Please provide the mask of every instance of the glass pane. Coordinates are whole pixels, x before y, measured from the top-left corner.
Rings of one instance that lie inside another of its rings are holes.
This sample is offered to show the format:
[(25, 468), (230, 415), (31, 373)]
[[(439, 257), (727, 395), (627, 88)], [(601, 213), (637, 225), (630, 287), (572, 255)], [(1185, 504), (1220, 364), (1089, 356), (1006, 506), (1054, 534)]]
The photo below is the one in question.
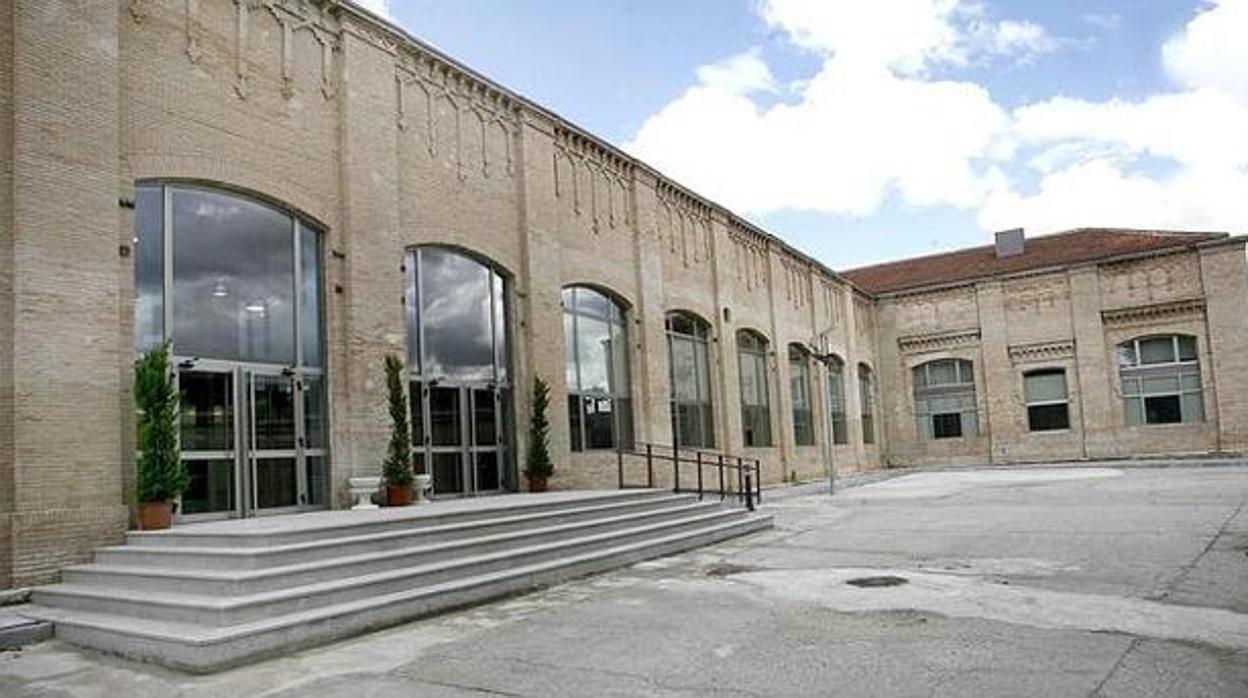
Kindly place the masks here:
[(453, 453), (436, 453), (432, 454), (433, 474), (433, 491), (438, 494), (457, 493), (463, 493), (463, 477), (461, 457), (459, 452)]
[(473, 260), (445, 249), (424, 248), (420, 250), (419, 272), (422, 295), (419, 321), (423, 322), (424, 354), (424, 375), (462, 380), (488, 381), (494, 379), (495, 352), (492, 333), (491, 274), (486, 267)]
[(916, 391), (927, 386), (927, 365), (920, 365), (922, 366), (917, 366), (912, 369), (912, 379), (913, 385)]
[(1054, 401), (1067, 399), (1067, 389), (1064, 371), (1046, 372), (1030, 373), (1024, 376), (1025, 400), (1029, 403), (1033, 402)]
[(490, 491), (497, 490), (501, 487), (498, 455), (497, 451), (490, 450), (488, 451), (480, 451), (475, 454), (476, 464), (476, 487), (478, 491)]
[(956, 364), (958, 373), (958, 382), (965, 384), (974, 383), (973, 363), (968, 360), (957, 360)]
[(713, 412), (709, 403), (704, 403), (700, 408), (700, 432), (701, 440), (699, 446), (705, 448), (713, 448), (715, 445), (715, 438), (713, 416)]
[(613, 401), (609, 398), (589, 398), (584, 401), (585, 409), (585, 424), (586, 444), (588, 449), (602, 449), (614, 447), (614, 420)]
[(1144, 407), (1146, 422), (1150, 424), (1156, 424), (1177, 423), (1183, 421), (1179, 396), (1175, 395), (1148, 397), (1144, 398)]
[(182, 371), (178, 378), (181, 393), (180, 420), (181, 446), (184, 451), (205, 450), (229, 451), (234, 449), (233, 374), (190, 371)]
[(181, 514), (193, 514), (230, 511), (234, 509), (234, 462), (231, 458), (218, 460), (188, 460), (184, 461), (190, 479), (188, 488), (182, 495)]
[(606, 296), (592, 289), (584, 287), (578, 287), (576, 295), (577, 313), (582, 314), (589, 314), (601, 319), (607, 320), (611, 319), (614, 303)]
[(708, 356), (707, 346), (705, 342), (698, 341), (692, 343), (694, 352), (698, 395), (698, 401), (709, 404), (711, 397)]
[(473, 412), (475, 445), (492, 447), (497, 445), (498, 430), (497, 415), (495, 408), (495, 397), (493, 391), (487, 390), (473, 390)]
[(671, 332), (691, 336), (697, 336), (697, 329), (695, 321), (690, 317), (682, 313), (674, 313), (667, 316), (666, 321), (667, 329)]
[(809, 409), (810, 404), (806, 371), (806, 363), (803, 361), (791, 363), (790, 368), (791, 394), (794, 410), (798, 410)]
[(258, 509), (293, 506), (297, 503), (297, 493), (296, 458), (261, 458), (256, 460), (256, 495)]
[(762, 392), (759, 385), (758, 366), (755, 355), (743, 351), (739, 356), (740, 390), (741, 399), (743, 406), (756, 406), (762, 404)]
[(283, 450), (295, 448), (295, 417), (294, 390), (292, 381), (286, 377), (255, 375), (253, 379), (254, 412), (252, 416), (255, 437), (254, 450)]
[(460, 413), (460, 392), (458, 388), (429, 387), (429, 410), (431, 445), (436, 446), (455, 446), (462, 445), (461, 436)]
[(979, 435), (978, 425), (977, 412), (972, 410), (962, 411), (961, 416), (963, 435), (969, 437), (973, 437)]
[(1153, 394), (1179, 391), (1179, 381), (1177, 375), (1162, 375), (1160, 376), (1144, 376), (1142, 379), (1142, 386), (1144, 394)]
[(1182, 421), (1186, 423), (1196, 423), (1203, 422), (1205, 418), (1203, 407), (1203, 397), (1201, 393), (1192, 393), (1184, 394), (1181, 399), (1181, 403)]
[(1030, 431), (1064, 430), (1069, 428), (1069, 412), (1067, 403), (1048, 405), (1032, 406), (1028, 408), (1028, 423)]
[(159, 187), (140, 187), (136, 190), (135, 205), (135, 233), (136, 243), (134, 264), (135, 302), (135, 351), (145, 351), (161, 344), (164, 339), (164, 298), (163, 283), (164, 279), (163, 206), (163, 190)]
[(861, 418), (863, 444), (874, 444), (874, 430), (873, 419), (870, 414), (864, 414)]
[(492, 281), (494, 290), (493, 301), (494, 331), (496, 336), (495, 353), (495, 360), (497, 375), (497, 380), (501, 383), (506, 383), (509, 379), (509, 334), (507, 326), (506, 305), (506, 285), (502, 277), (497, 274), (493, 274)]
[(582, 418), (582, 398), (578, 395), (574, 394), (570, 394), (567, 401), (569, 421), (569, 427), (571, 450), (576, 451), (580, 451), (584, 448), (581, 428)]
[(1134, 426), (1144, 424), (1144, 416), (1143, 403), (1141, 398), (1135, 397), (1124, 399), (1124, 412), (1127, 425)]
[(628, 396), (631, 392), (630, 381), (628, 367), (628, 359), (630, 351), (626, 329), (623, 324), (616, 322), (611, 325), (610, 359), (612, 368), (610, 391), (614, 396)]
[(316, 231), (299, 223), (302, 273), (301, 284), (301, 308), (300, 329), (303, 366), (323, 366), (322, 348), (321, 309), (320, 237)]
[(1140, 393), (1140, 383), (1139, 378), (1127, 375), (1121, 375), (1122, 391), (1124, 396), (1139, 395)]
[(1174, 341), (1171, 336), (1145, 338), (1139, 341), (1140, 353), (1140, 363), (1145, 364), (1168, 363), (1176, 361)]
[(947, 438), (956, 438), (962, 436), (962, 424), (961, 415), (956, 413), (950, 414), (932, 414), (933, 434), (934, 438), (938, 439)]
[(324, 448), (327, 442), (326, 437), (326, 409), (323, 376), (305, 376), (303, 380), (304, 394), (305, 443), (307, 448), (312, 449)]
[(577, 368), (577, 360), (575, 338), (575, 319), (573, 313), (565, 313), (563, 317), (565, 342), (565, 380), (569, 391), (581, 391)]
[(238, 197), (205, 191), (175, 190), (172, 195), (173, 214), (174, 342), (178, 355), (292, 365), (295, 361), (294, 338), (294, 273), (292, 221), (286, 214)]
[(410, 403), (412, 439), (413, 448), (419, 451), (423, 450), (425, 433), (423, 420), (424, 408), (423, 388), (422, 383), (412, 380), (409, 384), (409, 399)]
[(953, 361), (947, 360), (941, 360), (927, 363), (928, 373), (928, 385), (931, 386), (952, 384), (958, 382), (956, 372), (956, 365)]
[(1133, 341), (1128, 341), (1118, 345), (1117, 349), (1118, 359), (1120, 367), (1129, 367), (1137, 365), (1137, 358)]
[(325, 468), (325, 458), (321, 456), (306, 456), (305, 461), (305, 473), (308, 489), (308, 495), (307, 504), (313, 506), (327, 506), (328, 500), (327, 478)]
[(1178, 343), (1179, 359), (1183, 361), (1197, 360), (1196, 338), (1191, 336), (1178, 336)]
[(672, 373), (672, 394), (676, 400), (684, 402), (692, 402), (698, 399), (697, 385), (697, 368), (696, 364), (694, 342), (680, 337), (670, 337), (670, 346)]
[(609, 359), (612, 348), (610, 327), (607, 321), (583, 316), (577, 318), (577, 341), (578, 363), (580, 370), (581, 391), (592, 393), (608, 393), (610, 389), (609, 371), (610, 367)]
[(1180, 375), (1181, 382), (1181, 386), (1184, 391), (1198, 391), (1202, 389), (1201, 378), (1199, 372), (1194, 373), (1184, 373)]

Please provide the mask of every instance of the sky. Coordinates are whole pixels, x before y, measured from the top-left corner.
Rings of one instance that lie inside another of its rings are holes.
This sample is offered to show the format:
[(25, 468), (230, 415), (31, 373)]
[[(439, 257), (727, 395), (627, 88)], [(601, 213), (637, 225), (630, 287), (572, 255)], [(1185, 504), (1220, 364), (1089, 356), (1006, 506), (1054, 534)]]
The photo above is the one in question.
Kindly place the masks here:
[(1030, 237), (1082, 226), (1248, 231), (1248, 0), (728, 0), (360, 0), (415, 36), (646, 162), (688, 187), (743, 216), (836, 269), (986, 243), (995, 230), (1023, 227)]

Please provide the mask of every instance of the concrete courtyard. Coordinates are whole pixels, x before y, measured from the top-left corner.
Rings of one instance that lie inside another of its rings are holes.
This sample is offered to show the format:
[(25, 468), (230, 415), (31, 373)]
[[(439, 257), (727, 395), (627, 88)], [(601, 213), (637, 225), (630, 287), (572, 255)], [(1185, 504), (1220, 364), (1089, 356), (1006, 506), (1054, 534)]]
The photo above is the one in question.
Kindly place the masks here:
[(77, 650), (53, 641), (0, 655), (0, 696), (332, 696), (627, 695), (1246, 696), (1248, 686), (1248, 467), (1083, 467), (919, 472), (850, 488), (829, 497), (820, 485), (768, 492), (766, 510), (776, 516), (776, 530), (708, 548), (215, 675), (196, 677)]

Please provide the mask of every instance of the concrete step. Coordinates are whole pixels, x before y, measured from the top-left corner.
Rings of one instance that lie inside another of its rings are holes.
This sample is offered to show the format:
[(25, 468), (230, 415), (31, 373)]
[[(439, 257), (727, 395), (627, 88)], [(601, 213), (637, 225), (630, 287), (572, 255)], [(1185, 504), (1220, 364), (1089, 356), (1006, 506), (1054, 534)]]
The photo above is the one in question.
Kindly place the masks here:
[(176, 546), (173, 542), (105, 547), (95, 550), (95, 563), (105, 567), (143, 568), (150, 567), (162, 570), (257, 570), (294, 565), (341, 556), (390, 551), (401, 548), (478, 538), (490, 534), (522, 533), (560, 524), (593, 521), (614, 515), (668, 511), (697, 501), (695, 496), (648, 492), (648, 496), (553, 509), (544, 509), (511, 516), (490, 516), (482, 520), (460, 520), (448, 523), (441, 517), (419, 517), (419, 525), (406, 520), (396, 527), (371, 529), (363, 534), (358, 527), (346, 527), (346, 535), (334, 535), (333, 530), (323, 530), (318, 539), (300, 540), (298, 536), (274, 536), (258, 533), (254, 537), (273, 543), (265, 546), (241, 536), (237, 542), (219, 535), (185, 535), (178, 539), (190, 541)]
[(603, 512), (615, 515), (592, 519), (549, 524), (538, 527), (430, 543), (407, 544), (406, 537), (383, 541), (393, 547), (377, 547), (374, 542), (339, 551), (366, 550), (360, 554), (313, 555), (321, 550), (303, 551), (300, 563), (278, 566), (235, 565), (232, 559), (242, 556), (287, 557), (281, 549), (245, 548), (238, 551), (216, 551), (210, 556), (219, 565), (204, 568), (181, 565), (161, 565), (159, 560), (136, 565), (93, 564), (72, 566), (62, 572), (62, 581), (71, 586), (171, 592), (217, 597), (246, 595), (297, 587), (348, 577), (364, 575), (505, 551), (536, 542), (554, 543), (579, 537), (722, 511), (717, 503), (689, 501), (680, 498), (661, 508), (650, 508), (618, 514), (618, 507), (604, 508)]
[(67, 583), (34, 589), (33, 600), (36, 604), (212, 626), (239, 624), (400, 591), (418, 586), (432, 585), (463, 577), (478, 576), (520, 565), (526, 565), (580, 555), (593, 550), (691, 531), (718, 523), (741, 519), (741, 511), (716, 508), (671, 520), (643, 524), (551, 542), (534, 542), (489, 553), (356, 576), (349, 568), (343, 571), (351, 575), (305, 585), (251, 594), (225, 597), (186, 590), (175, 592), (160, 592), (117, 586), (89, 586)]
[(388, 533), (438, 531), (454, 536), (456, 523), (475, 527), (493, 522), (504, 528), (515, 525), (524, 525), (534, 517), (564, 516), (573, 517), (591, 516), (603, 507), (618, 506), (622, 509), (665, 505), (677, 497), (688, 499), (689, 495), (674, 495), (666, 490), (638, 489), (577, 492), (555, 492), (514, 496), (488, 496), (404, 507), (361, 511), (343, 510), (183, 525), (160, 531), (132, 531), (127, 534), (127, 547), (262, 548), (266, 548)]
[(771, 517), (734, 512), (732, 516), (711, 518), (703, 525), (664, 531), (637, 539), (617, 540), (546, 559), (532, 560), (442, 582), (408, 587), (323, 606), (296, 610), (284, 614), (227, 626), (210, 626), (89, 610), (36, 606), (27, 609), (27, 616), (56, 623), (56, 636), (65, 641), (145, 661), (151, 661), (193, 672), (209, 672), (411, 620), (415, 618), (562, 581), (709, 544), (771, 527)]

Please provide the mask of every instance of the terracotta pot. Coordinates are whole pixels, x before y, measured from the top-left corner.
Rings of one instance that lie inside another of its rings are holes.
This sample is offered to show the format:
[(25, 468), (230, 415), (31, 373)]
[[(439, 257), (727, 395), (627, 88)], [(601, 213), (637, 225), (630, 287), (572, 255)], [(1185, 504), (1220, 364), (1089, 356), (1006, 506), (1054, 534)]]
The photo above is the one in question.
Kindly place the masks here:
[(548, 480), (547, 476), (541, 475), (539, 476), (528, 476), (528, 488), (530, 492), (547, 492)]
[(413, 492), (411, 483), (400, 485), (386, 485), (386, 505), (390, 507), (407, 506), (411, 504)]
[(172, 507), (171, 502), (167, 501), (141, 502), (139, 506), (138, 524), (141, 530), (161, 530), (170, 528), (172, 521)]

